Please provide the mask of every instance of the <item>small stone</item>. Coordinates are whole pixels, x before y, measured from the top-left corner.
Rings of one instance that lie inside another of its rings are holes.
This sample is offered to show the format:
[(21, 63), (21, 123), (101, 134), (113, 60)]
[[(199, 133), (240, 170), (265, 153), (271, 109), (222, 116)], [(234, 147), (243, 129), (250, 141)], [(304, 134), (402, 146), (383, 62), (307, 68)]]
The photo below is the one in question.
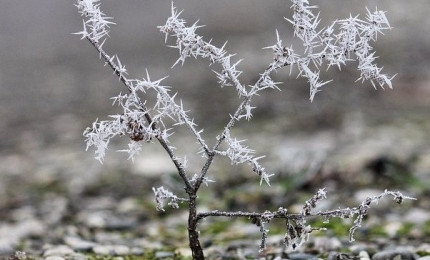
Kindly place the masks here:
[(113, 251), (112, 247), (108, 246), (107, 246), (99, 245), (101, 246), (96, 246), (92, 248), (92, 250), (95, 254), (102, 255), (113, 255), (114, 252)]
[(130, 254), (130, 248), (126, 246), (122, 245), (116, 245), (118, 246), (114, 246), (113, 249), (115, 255), (126, 255)]
[(13, 252), (16, 242), (13, 242), (6, 238), (0, 238), (0, 255), (7, 255)]
[(430, 212), (427, 210), (422, 209), (418, 208), (415, 208), (408, 210), (402, 221), (417, 224), (423, 224), (430, 219)]
[(143, 255), (145, 251), (141, 248), (137, 247), (133, 247), (132, 249), (131, 247), (131, 254), (134, 255)]
[(89, 241), (87, 241), (77, 237), (76, 237), (69, 236), (64, 238), (65, 243), (73, 249), (79, 251), (90, 251), (93, 247), (97, 245), (96, 243)]
[(329, 252), (328, 257), (327, 255), (327, 260), (337, 260), (339, 255), (339, 253), (335, 252)]
[(292, 254), (288, 254), (288, 259), (293, 260), (316, 260), (319, 259), (315, 256), (310, 254), (302, 253), (290, 253)]
[(105, 228), (107, 229), (114, 230), (130, 230), (136, 227), (138, 222), (137, 222), (136, 218), (132, 217), (120, 216), (122, 217), (114, 216), (110, 216), (110, 217), (106, 219), (106, 224)]
[(104, 246), (96, 246), (92, 249), (94, 253), (101, 255), (113, 255), (117, 256), (126, 255), (130, 254), (130, 248), (126, 246), (120, 245), (108, 245)]
[(359, 259), (362, 260), (370, 260), (370, 258), (369, 254), (365, 251), (360, 251), (358, 255)]
[(93, 228), (103, 228), (106, 226), (106, 222), (102, 214), (98, 213), (92, 213), (87, 216), (84, 221), (87, 226)]
[(67, 206), (68, 202), (66, 198), (64, 197), (50, 194), (46, 200), (42, 203), (41, 207), (41, 211), (42, 217), (45, 223), (47, 223), (51, 225), (59, 223), (67, 213)]
[(395, 237), (400, 229), (401, 229), (404, 224), (402, 222), (398, 221), (394, 222), (389, 222), (389, 223), (385, 225), (384, 230), (390, 237)]
[(332, 251), (328, 254), (327, 259), (328, 260), (341, 260), (354, 259), (358, 259), (360, 258), (355, 258), (354, 255), (345, 253), (341, 253), (333, 251)]
[(363, 251), (364, 251), (370, 255), (372, 255), (377, 252), (376, 245), (364, 244), (356, 243), (358, 244), (354, 244), (349, 247), (349, 251), (354, 255), (358, 255)]
[(65, 260), (63, 257), (59, 256), (49, 256), (44, 259), (46, 260)]
[(159, 251), (155, 253), (155, 258), (157, 259), (172, 258), (174, 255), (174, 253), (170, 252), (163, 251)]
[(120, 213), (127, 213), (140, 211), (141, 207), (139, 204), (137, 199), (133, 198), (125, 198), (118, 203), (117, 210)]
[(53, 256), (63, 256), (73, 254), (74, 252), (71, 248), (65, 245), (61, 245), (59, 246), (53, 247), (46, 250), (43, 255), (44, 257)]
[(373, 255), (372, 260), (398, 260), (396, 259), (405, 260), (413, 260), (417, 259), (415, 257), (410, 251), (402, 249), (398, 249), (394, 250), (388, 250), (376, 253), (377, 254)]
[(315, 237), (314, 246), (317, 249), (322, 252), (335, 251), (341, 248), (342, 245), (339, 239), (335, 238), (323, 237)]
[(87, 257), (85, 255), (78, 253), (76, 253), (72, 255), (67, 258), (69, 260), (87, 260)]
[(426, 243), (421, 244), (417, 249), (416, 252), (419, 252), (427, 256), (428, 255), (430, 255), (430, 244)]
[(149, 240), (145, 238), (134, 239), (134, 244), (141, 246), (143, 248), (150, 250), (157, 250), (163, 248), (163, 246), (161, 242), (152, 240)]
[(175, 254), (182, 255), (180, 256), (187, 257), (192, 257), (192, 253), (190, 249), (191, 248), (179, 248), (175, 250)]
[(247, 259), (254, 259), (258, 258), (259, 253), (258, 248), (258, 246), (252, 246), (249, 248), (244, 248), (242, 251), (243, 256)]

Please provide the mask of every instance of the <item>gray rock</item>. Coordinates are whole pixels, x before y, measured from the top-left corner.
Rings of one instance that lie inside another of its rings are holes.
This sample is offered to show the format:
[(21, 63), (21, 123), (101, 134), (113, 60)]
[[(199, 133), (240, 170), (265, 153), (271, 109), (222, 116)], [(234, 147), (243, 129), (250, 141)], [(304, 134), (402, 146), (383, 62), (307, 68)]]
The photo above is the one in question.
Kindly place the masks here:
[(126, 255), (130, 254), (130, 248), (124, 245), (116, 245), (118, 246), (114, 246), (114, 251), (115, 255), (121, 256), (122, 255)]
[(429, 256), (426, 256), (422, 257), (416, 259), (418, 260), (430, 260), (430, 254)]
[(68, 202), (67, 199), (61, 196), (55, 195), (51, 195), (47, 197), (49, 198), (44, 200), (42, 205), (40, 209), (42, 216), (44, 222), (51, 225), (59, 223), (67, 213), (67, 206)]
[(380, 252), (377, 253), (372, 256), (372, 260), (414, 260), (416, 259), (413, 253), (407, 250), (403, 249), (396, 249), (394, 250), (388, 250)]
[(49, 256), (44, 259), (46, 260), (65, 260), (63, 257), (59, 256)]
[(129, 247), (122, 245), (99, 245), (92, 248), (93, 252), (100, 255), (113, 255), (117, 256), (126, 255), (130, 254), (131, 251)]
[(96, 243), (89, 241), (87, 241), (77, 237), (76, 237), (69, 236), (64, 238), (64, 242), (74, 250), (81, 251), (90, 251), (93, 247), (97, 245)]
[(122, 216), (117, 216), (112, 213), (113, 212), (100, 210), (101, 211), (89, 212), (85, 212), (80, 214), (79, 219), (81, 221), (87, 226), (91, 228), (100, 228), (114, 230), (125, 230), (134, 228), (138, 224), (136, 217)]
[(370, 260), (370, 257), (368, 252), (364, 251), (360, 251), (358, 255), (359, 259), (362, 260)]
[(158, 259), (170, 258), (174, 256), (174, 253), (170, 252), (163, 251), (159, 251), (155, 253), (155, 258)]
[(113, 250), (114, 249), (110, 246), (99, 245), (92, 248), (92, 250), (95, 254), (102, 255), (112, 255), (114, 254)]
[(15, 245), (16, 243), (9, 240), (10, 239), (4, 238), (0, 238), (0, 255), (7, 255), (11, 254), (14, 250)]
[(64, 245), (60, 245), (58, 246), (57, 246), (47, 249), (43, 254), (44, 257), (53, 256), (64, 256), (73, 254), (75, 252), (68, 246)]
[(288, 254), (288, 259), (293, 260), (316, 260), (319, 259), (315, 256), (310, 254), (302, 253), (290, 253), (292, 254)]
[(334, 251), (335, 251), (341, 248), (342, 244), (340, 240), (334, 237), (333, 238), (327, 237), (315, 237), (314, 244), (314, 248), (321, 251), (321, 252)]
[(328, 256), (327, 259), (328, 260), (340, 260), (340, 259), (344, 260), (348, 259), (352, 259), (353, 258), (349, 255), (344, 253), (342, 253), (331, 251)]
[(135, 247), (131, 248), (131, 254), (134, 255), (143, 255), (145, 251), (141, 248), (139, 247)]
[(72, 255), (67, 257), (67, 260), (87, 260), (87, 257), (85, 255), (78, 253), (76, 253)]
[(418, 208), (414, 208), (409, 210), (408, 210), (406, 214), (402, 220), (405, 222), (408, 222), (416, 224), (423, 224), (430, 219), (430, 212), (427, 210), (422, 209)]

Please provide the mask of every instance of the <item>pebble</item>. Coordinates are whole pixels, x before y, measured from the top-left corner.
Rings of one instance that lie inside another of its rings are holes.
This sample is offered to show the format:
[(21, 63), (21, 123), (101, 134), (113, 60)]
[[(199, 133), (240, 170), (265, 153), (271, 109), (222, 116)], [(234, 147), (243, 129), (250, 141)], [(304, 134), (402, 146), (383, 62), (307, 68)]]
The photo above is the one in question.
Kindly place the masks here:
[(49, 256), (44, 259), (46, 260), (64, 260), (66, 259), (60, 256)]
[(40, 208), (43, 219), (45, 223), (52, 225), (60, 223), (63, 218), (67, 213), (68, 200), (64, 197), (56, 195), (52, 195), (50, 194), (47, 199), (44, 200)]
[(408, 210), (406, 214), (402, 220), (405, 222), (407, 222), (417, 224), (423, 224), (430, 219), (430, 214), (429, 210), (422, 209), (418, 208), (414, 208), (409, 210)]
[(65, 243), (69, 246), (74, 250), (79, 251), (90, 251), (93, 247), (97, 245), (96, 243), (89, 241), (87, 241), (77, 237), (68, 236), (63, 239)]
[(130, 254), (131, 251), (129, 247), (122, 245), (100, 245), (92, 248), (93, 252), (97, 254), (104, 255), (113, 255), (117, 256), (126, 255)]
[(85, 255), (78, 253), (76, 253), (72, 255), (67, 257), (67, 260), (87, 260), (87, 257)]
[(112, 249), (113, 248), (109, 246), (105, 246), (99, 245), (101, 246), (96, 246), (92, 248), (92, 250), (95, 254), (104, 255), (111, 255), (113, 254)]
[(343, 254), (342, 254), (338, 252), (332, 252), (334, 251), (330, 252), (329, 253), (327, 257), (327, 260), (335, 260), (344, 259)]
[(130, 248), (126, 246), (122, 245), (117, 245), (119, 246), (114, 246), (114, 249), (115, 255), (125, 255), (130, 254)]
[(179, 248), (175, 250), (175, 254), (182, 255), (180, 256), (187, 257), (192, 257), (192, 253), (190, 249), (191, 248)]
[(143, 255), (145, 251), (141, 248), (137, 247), (133, 247), (132, 249), (131, 247), (131, 254), (134, 255)]
[(426, 255), (430, 255), (430, 243), (424, 243), (420, 245), (417, 249), (417, 251), (424, 253)]
[(174, 256), (174, 253), (170, 252), (163, 251), (159, 251), (155, 253), (155, 258), (158, 259), (170, 258)]
[(377, 253), (372, 256), (372, 260), (415, 260), (416, 258), (414, 255), (414, 254), (407, 250), (401, 249), (397, 249), (393, 250), (388, 250), (380, 252)]
[(8, 255), (14, 251), (15, 244), (16, 243), (11, 241), (6, 238), (0, 238), (0, 255)]
[(63, 256), (72, 254), (75, 252), (68, 246), (64, 245), (60, 245), (48, 249), (44, 252), (43, 256), (45, 257), (52, 256)]
[(384, 226), (384, 231), (392, 238), (396, 236), (399, 230), (403, 227), (404, 223), (400, 221), (392, 221), (394, 222), (390, 222)]
[(292, 254), (288, 254), (288, 259), (293, 260), (316, 260), (319, 259), (315, 256), (310, 254), (302, 253), (290, 253)]
[(94, 228), (112, 230), (127, 230), (132, 229), (137, 226), (138, 223), (136, 217), (116, 215), (109, 211), (99, 210), (101, 211), (89, 212), (85, 212), (80, 214), (79, 218), (87, 227)]
[(342, 244), (340, 240), (334, 237), (333, 238), (327, 237), (315, 237), (314, 244), (314, 248), (321, 252), (333, 251), (337, 250), (341, 248)]
[(370, 256), (369, 256), (368, 252), (364, 251), (360, 251), (358, 255), (359, 259), (362, 260), (370, 260)]

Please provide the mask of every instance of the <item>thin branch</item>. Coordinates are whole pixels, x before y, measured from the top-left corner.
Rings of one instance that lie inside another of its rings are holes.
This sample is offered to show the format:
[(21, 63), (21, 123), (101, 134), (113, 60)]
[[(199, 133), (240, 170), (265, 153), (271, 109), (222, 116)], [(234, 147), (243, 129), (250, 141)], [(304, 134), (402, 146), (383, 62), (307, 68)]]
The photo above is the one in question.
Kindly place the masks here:
[[(90, 36), (84, 37), (96, 48), (100, 55), (113, 71), (120, 80), (127, 88), (130, 93), (134, 93), (132, 86), (127, 78), (120, 72), (119, 67), (115, 64), (113, 60), (101, 47), (96, 41), (92, 40)], [(166, 151), (173, 162), (180, 176), (183, 180), (187, 190), (194, 190), (194, 186), (190, 183), (185, 171), (185, 169), (183, 165), (174, 154), (173, 150), (171, 148), (167, 143), (160, 133), (156, 137), (159, 142)], [(162, 132), (157, 129), (156, 121), (155, 123), (148, 112), (148, 110), (145, 105), (141, 102), (140, 98), (136, 95), (136, 100), (138, 101), (141, 108), (140, 109), (144, 114), (145, 118), (149, 125), (151, 125), (152, 130)]]

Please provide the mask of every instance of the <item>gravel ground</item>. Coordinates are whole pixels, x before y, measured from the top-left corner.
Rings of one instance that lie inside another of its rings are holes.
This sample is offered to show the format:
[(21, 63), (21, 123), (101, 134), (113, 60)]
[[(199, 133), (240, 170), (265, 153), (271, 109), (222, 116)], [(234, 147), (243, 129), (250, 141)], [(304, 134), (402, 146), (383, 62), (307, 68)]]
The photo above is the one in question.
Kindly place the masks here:
[[(222, 174), (222, 169), (229, 166), (222, 163), (214, 168), (214, 173), (219, 175), (215, 183), (201, 193), (201, 210), (211, 209), (250, 210), (271, 209), (286, 205), (291, 212), (296, 212), (317, 188), (327, 187), (328, 199), (319, 205), (323, 209), (357, 205), (367, 196), (377, 194), (385, 189), (400, 190), (419, 199), (399, 205), (387, 200), (373, 206), (362, 228), (357, 231), (357, 243), (348, 243), (347, 234), (351, 223), (334, 220), (327, 224), (312, 219), (311, 224), (327, 227), (327, 231), (314, 233), (308, 242), (297, 251), (291, 251), (281, 244), (283, 236), (283, 223), (271, 223), (267, 249), (261, 253), (257, 252), (260, 234), (258, 228), (246, 220), (209, 219), (200, 224), (202, 242), (207, 259), (430, 259), (430, 205), (428, 183), (430, 159), (428, 124), (403, 125), (399, 122), (390, 125), (376, 126), (345, 127), (339, 130), (319, 132), (309, 135), (273, 136), (256, 145), (267, 152), (270, 167), (277, 169), (271, 188), (261, 187), (256, 179), (240, 169), (235, 176)], [(25, 153), (9, 153), (1, 157), (3, 180), (0, 185), (1, 189), (0, 255), (7, 259), (189, 259), (190, 252), (187, 246), (186, 231), (187, 212), (182, 209), (160, 213), (155, 210), (151, 187), (162, 184), (172, 187), (177, 180), (162, 155), (152, 151), (133, 164), (124, 164), (121, 158), (109, 159), (105, 165), (94, 163), (88, 154), (80, 151), (80, 146), (56, 144), (39, 153), (37, 143), (27, 144), (34, 146)], [(261, 140), (252, 133), (247, 133), (253, 140)], [(189, 142), (185, 136), (180, 142)], [(148, 156), (153, 164), (148, 166)], [(231, 189), (225, 190), (227, 184)]]

